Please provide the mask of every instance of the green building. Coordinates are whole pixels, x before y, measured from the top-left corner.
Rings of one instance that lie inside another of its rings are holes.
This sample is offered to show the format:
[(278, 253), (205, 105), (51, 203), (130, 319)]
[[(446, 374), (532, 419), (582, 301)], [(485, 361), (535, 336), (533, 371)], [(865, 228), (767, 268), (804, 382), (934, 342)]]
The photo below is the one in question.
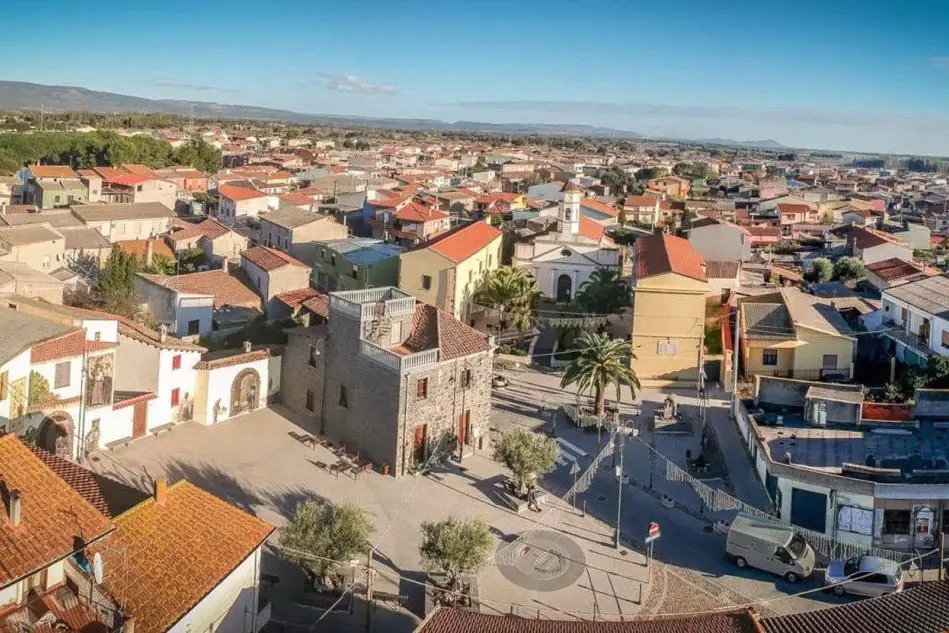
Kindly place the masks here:
[(50, 180), (44, 179), (33, 184), (35, 203), (41, 210), (63, 208), (75, 203), (88, 202), (88, 189), (84, 183), (77, 179), (62, 179)]
[(399, 255), (405, 250), (398, 245), (371, 238), (353, 237), (352, 238), (317, 242), (310, 282), (321, 292), (356, 290), (376, 287), (397, 286), (399, 275)]

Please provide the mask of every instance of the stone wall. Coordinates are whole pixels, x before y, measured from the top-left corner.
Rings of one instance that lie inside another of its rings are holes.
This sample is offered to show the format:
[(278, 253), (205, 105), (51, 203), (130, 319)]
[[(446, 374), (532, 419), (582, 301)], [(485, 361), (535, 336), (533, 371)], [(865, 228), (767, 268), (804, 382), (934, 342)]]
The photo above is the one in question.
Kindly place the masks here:
[[(282, 358), (280, 400), (283, 405), (304, 418), (312, 421), (315, 430), (319, 428), (323, 389), (323, 379), (325, 372), (325, 362), (326, 326), (318, 326), (309, 328), (296, 328), (288, 331), (289, 340)], [(309, 365), (309, 355), (310, 345), (315, 345), (320, 352), (316, 359), (316, 367)], [(306, 409), (306, 394), (308, 390), (313, 392), (313, 411)]]

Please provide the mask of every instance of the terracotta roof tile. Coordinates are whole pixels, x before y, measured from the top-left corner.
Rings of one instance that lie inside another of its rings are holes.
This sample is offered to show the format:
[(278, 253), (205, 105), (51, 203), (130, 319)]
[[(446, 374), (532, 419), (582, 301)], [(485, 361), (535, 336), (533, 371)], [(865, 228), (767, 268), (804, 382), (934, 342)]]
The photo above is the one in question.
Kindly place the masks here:
[(309, 268), (306, 264), (278, 250), (263, 246), (255, 246), (241, 253), (241, 257), (256, 265), (267, 273), (287, 265), (292, 265)]
[(647, 207), (656, 208), (659, 198), (655, 196), (645, 195), (628, 195), (624, 202), (624, 206), (629, 207)]
[(867, 270), (873, 273), (882, 280), (887, 282), (913, 276), (924, 274), (924, 267), (896, 258), (890, 258), (866, 266)]
[(707, 281), (707, 277), (704, 269), (705, 259), (694, 250), (688, 240), (663, 233), (641, 238), (635, 242), (635, 269), (637, 278), (643, 278), (671, 272), (701, 281)]
[(101, 552), (106, 568), (121, 569), (122, 573), (106, 575), (105, 588), (113, 595), (122, 597), (123, 605), (136, 620), (136, 633), (161, 633), (168, 630), (215, 588), (268, 538), (275, 528), (189, 483), (183, 480), (167, 488), (164, 501), (158, 504), (153, 497), (115, 518), (116, 529), (103, 548), (92, 548)]
[(613, 206), (591, 198), (581, 200), (581, 207), (590, 209), (611, 217), (618, 217), (619, 211)]
[(212, 240), (223, 236), (231, 231), (228, 227), (213, 218), (209, 218), (197, 224), (186, 224), (185, 227), (168, 235), (167, 238), (172, 242), (188, 240), (198, 237), (205, 236)]
[(114, 242), (121, 250), (136, 257), (139, 261), (144, 261), (146, 256), (147, 243), (152, 242), (153, 253), (156, 255), (161, 255), (173, 260), (175, 259), (175, 253), (166, 243), (163, 239), (154, 238), (150, 239), (121, 241)]
[(415, 202), (411, 202), (398, 209), (393, 216), (401, 221), (422, 223), (426, 222), (446, 219), (450, 217), (449, 214), (430, 207), (425, 206)]
[(108, 533), (113, 527), (112, 522), (72, 488), (51, 469), (15, 435), (0, 436), (0, 490), (4, 497), (16, 489), (21, 493), (21, 525), (14, 528), (4, 516), (0, 524), (0, 587), (7, 584), (69, 554), (77, 549), (77, 538), (82, 538), (85, 543), (91, 543)]
[(949, 581), (926, 583), (914, 588), (890, 595), (803, 613), (766, 618), (761, 621), (765, 633), (889, 633), (941, 633), (949, 629)]
[(785, 203), (781, 203), (776, 206), (779, 214), (787, 213), (791, 214), (795, 213), (806, 214), (812, 211), (812, 209), (808, 204)]
[(218, 194), (235, 202), (265, 197), (270, 195), (250, 188), (225, 184), (218, 187)]
[(320, 294), (317, 296), (303, 301), (301, 305), (306, 309), (323, 318), (328, 319), (329, 315), (329, 295)]
[(581, 215), (579, 219), (579, 231), (581, 235), (597, 243), (601, 243), (604, 239), (606, 227), (593, 219), (586, 216)]
[(489, 351), (490, 347), (484, 335), (476, 330), (459, 321), (446, 312), (428, 304), (418, 303), (415, 310), (412, 331), (404, 346), (414, 352), (418, 352), (436, 348), (440, 349), (440, 360), (450, 360), (456, 358)]
[(292, 309), (301, 306), (308, 300), (322, 296), (322, 294), (312, 288), (307, 287), (299, 289), (288, 291), (275, 295), (274, 298), (280, 301)]
[(215, 309), (231, 306), (260, 309), (261, 298), (248, 284), (236, 275), (222, 269), (205, 271), (175, 276), (159, 275), (140, 273), (141, 277), (159, 285), (181, 292), (187, 293), (214, 296), (213, 305)]
[(748, 610), (712, 613), (701, 616), (646, 620), (612, 621), (564, 620), (547, 620), (480, 613), (450, 608), (438, 608), (419, 629), (419, 633), (760, 633), (755, 616)]
[(31, 444), (27, 447), (53, 472), (102, 514), (108, 517), (114, 517), (144, 500), (147, 496), (145, 493), (114, 480), (86, 469), (72, 462)]
[(202, 359), (195, 364), (193, 368), (197, 370), (210, 370), (253, 362), (282, 355), (283, 348), (279, 346), (255, 346), (249, 353), (240, 348), (220, 350), (205, 354)]
[(502, 231), (483, 222), (473, 222), (445, 232), (422, 246), (428, 248), (456, 263), (464, 261), (476, 254), (502, 235)]
[(153, 392), (115, 390), (113, 400), (113, 410), (118, 410), (153, 400), (157, 398), (157, 394)]
[(84, 353), (100, 351), (117, 347), (115, 343), (103, 341), (86, 341), (84, 330), (76, 330), (60, 337), (40, 343), (31, 349), (31, 363), (40, 363), (80, 356)]

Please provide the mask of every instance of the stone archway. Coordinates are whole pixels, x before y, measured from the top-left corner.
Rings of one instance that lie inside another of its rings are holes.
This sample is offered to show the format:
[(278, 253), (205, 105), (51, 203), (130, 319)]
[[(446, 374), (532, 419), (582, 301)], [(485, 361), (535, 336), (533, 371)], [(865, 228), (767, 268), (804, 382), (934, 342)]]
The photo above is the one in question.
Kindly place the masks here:
[(570, 275), (566, 274), (562, 274), (557, 278), (556, 289), (556, 301), (559, 303), (568, 303), (572, 298), (572, 279)]
[(37, 446), (66, 459), (73, 459), (74, 430), (73, 420), (70, 415), (61, 411), (48, 415), (39, 426), (36, 441)]
[(259, 407), (260, 391), (260, 378), (258, 372), (250, 367), (239, 372), (232, 383), (231, 395), (230, 418), (246, 411), (251, 411)]

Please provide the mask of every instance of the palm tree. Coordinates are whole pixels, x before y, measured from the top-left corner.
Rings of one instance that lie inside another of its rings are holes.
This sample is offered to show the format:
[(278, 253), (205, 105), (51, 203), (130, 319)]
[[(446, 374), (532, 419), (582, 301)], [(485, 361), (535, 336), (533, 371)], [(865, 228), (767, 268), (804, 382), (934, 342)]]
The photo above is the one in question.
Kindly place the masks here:
[(502, 329), (511, 326), (524, 332), (531, 327), (531, 313), (540, 294), (533, 276), (529, 269), (503, 266), (496, 270), (485, 279), (474, 295), (475, 302), (486, 307), (498, 309), (501, 313)]
[(595, 404), (594, 412), (598, 417), (604, 413), (606, 390), (611, 385), (615, 385), (617, 401), (621, 398), (621, 386), (627, 385), (635, 399), (635, 389), (640, 387), (640, 383), (629, 362), (634, 356), (630, 344), (620, 339), (613, 339), (607, 333), (585, 332), (575, 341), (579, 355), (566, 365), (561, 383), (562, 389), (576, 383), (580, 393), (593, 391)]
[(589, 275), (588, 280), (583, 282), (575, 299), (577, 306), (584, 312), (592, 314), (613, 314), (630, 305), (630, 292), (627, 283), (620, 277), (620, 273), (617, 269), (607, 268), (599, 268)]

